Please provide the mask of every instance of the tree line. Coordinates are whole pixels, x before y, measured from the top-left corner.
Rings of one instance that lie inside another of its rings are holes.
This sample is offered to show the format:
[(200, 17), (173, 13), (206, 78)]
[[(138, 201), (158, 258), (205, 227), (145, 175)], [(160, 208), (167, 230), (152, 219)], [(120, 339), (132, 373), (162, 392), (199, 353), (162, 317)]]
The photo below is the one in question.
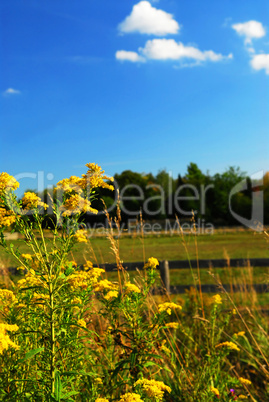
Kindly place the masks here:
[[(151, 173), (140, 173), (127, 170), (114, 175), (114, 191), (98, 188), (96, 192), (96, 196), (92, 203), (93, 208), (101, 210), (104, 201), (111, 217), (116, 216), (118, 194), (121, 212), (121, 218), (123, 222), (136, 218), (141, 214), (144, 220), (150, 221), (154, 220), (175, 219), (175, 217), (182, 221), (191, 220), (194, 214), (195, 220), (199, 218), (218, 226), (241, 224), (233, 215), (237, 214), (247, 219), (251, 219), (254, 191), (262, 192), (262, 202), (259, 207), (264, 209), (264, 224), (269, 224), (269, 173), (267, 173), (256, 183), (237, 167), (229, 167), (225, 172), (212, 175), (208, 173), (203, 173), (196, 163), (190, 163), (187, 167), (186, 175), (179, 175), (174, 179), (165, 169), (161, 170), (155, 175)], [(106, 219), (104, 215), (87, 214), (83, 218), (86, 223), (102, 222)], [(46, 190), (40, 195), (43, 201), (49, 204), (49, 191), (51, 196), (56, 197), (52, 190)], [(236, 191), (232, 190), (237, 186)]]

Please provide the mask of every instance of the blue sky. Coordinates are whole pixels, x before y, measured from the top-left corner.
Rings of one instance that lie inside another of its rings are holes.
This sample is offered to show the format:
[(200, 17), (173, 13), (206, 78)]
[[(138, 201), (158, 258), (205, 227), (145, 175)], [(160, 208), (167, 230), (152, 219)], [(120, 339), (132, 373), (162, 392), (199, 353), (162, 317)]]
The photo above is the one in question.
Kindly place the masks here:
[(105, 0), (2, 0), (0, 5), (1, 21), (1, 69), (0, 73), (1, 107), (0, 169), (21, 178), (21, 190), (37, 188), (37, 173), (39, 172), (39, 187), (42, 181), (47, 186), (73, 174), (80, 175), (85, 172), (84, 163), (95, 162), (102, 166), (110, 176), (127, 169), (155, 174), (164, 167), (175, 177), (186, 172), (187, 165), (193, 161), (205, 172), (222, 172), (230, 166), (238, 166), (249, 174), (268, 169), (269, 139), (269, 6), (267, 0), (226, 0), (221, 2), (210, 0), (161, 0), (157, 1)]

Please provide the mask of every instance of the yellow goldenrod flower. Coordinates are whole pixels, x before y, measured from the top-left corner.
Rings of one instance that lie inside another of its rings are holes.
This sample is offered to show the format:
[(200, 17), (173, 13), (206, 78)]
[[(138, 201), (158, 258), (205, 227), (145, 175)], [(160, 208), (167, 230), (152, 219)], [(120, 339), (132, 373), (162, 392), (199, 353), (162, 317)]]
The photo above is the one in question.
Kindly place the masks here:
[(134, 385), (134, 386), (141, 385), (147, 396), (157, 398), (158, 398), (161, 402), (164, 395), (165, 390), (169, 393), (171, 392), (171, 388), (167, 386), (162, 382), (160, 381), (144, 379), (139, 379)]
[(118, 286), (112, 283), (112, 282), (105, 279), (106, 280), (101, 280), (94, 286), (94, 290), (97, 292), (100, 292), (106, 290), (117, 290), (118, 288)]
[(175, 329), (179, 328), (179, 323), (175, 322), (169, 322), (171, 323), (166, 323), (165, 326), (167, 328)]
[(133, 393), (127, 393), (123, 395), (122, 395), (120, 400), (118, 401), (121, 402), (142, 402), (142, 400), (139, 394)]
[(171, 315), (172, 308), (174, 310), (178, 309), (179, 310), (180, 310), (183, 308), (179, 305), (171, 302), (167, 302), (158, 305), (158, 310), (161, 314), (161, 312), (165, 312), (170, 315)]
[(220, 394), (217, 388), (213, 387), (211, 387), (210, 390), (212, 392), (217, 396), (221, 395)]
[(95, 384), (101, 384), (99, 385), (103, 384), (103, 382), (101, 378), (99, 377), (98, 377), (94, 379)]
[(244, 337), (245, 335), (245, 331), (241, 331), (239, 332), (234, 334), (234, 336), (237, 340), (238, 337)]
[(25, 210), (30, 210), (35, 209), (39, 207), (43, 207), (45, 209), (49, 208), (47, 207), (49, 206), (45, 203), (41, 202), (41, 198), (36, 195), (35, 193), (31, 192), (26, 192), (23, 197), (22, 199), (22, 203)]
[(127, 295), (131, 293), (141, 293), (140, 289), (135, 285), (129, 282), (126, 282), (124, 286), (125, 294), (127, 294)]
[(21, 254), (21, 257), (26, 260), (32, 260), (33, 256), (30, 254)]
[(171, 353), (170, 349), (168, 349), (164, 344), (163, 346), (162, 344), (161, 349), (166, 355), (170, 355)]
[(248, 399), (248, 397), (241, 394), (238, 396), (238, 399), (242, 399), (240, 400), (244, 399)]
[(118, 296), (118, 291), (112, 290), (113, 291), (109, 291), (104, 297), (106, 300), (110, 300), (114, 298), (117, 298)]
[(82, 242), (86, 242), (88, 241), (87, 234), (87, 230), (81, 229), (79, 230), (75, 233), (74, 238), (77, 240), (75, 241)]
[(226, 341), (226, 342), (221, 343), (215, 346), (216, 348), (220, 347), (223, 348), (221, 347), (226, 347), (227, 349), (240, 351), (240, 350), (236, 344), (235, 343)]
[(89, 269), (93, 268), (93, 263), (92, 262), (87, 260), (85, 264), (83, 264), (83, 266), (85, 269), (89, 268)]
[(17, 345), (12, 341), (10, 339), (7, 333), (6, 334), (7, 331), (14, 332), (18, 330), (18, 326), (16, 325), (10, 325), (2, 323), (0, 323), (0, 354), (2, 354), (4, 350), (9, 348), (10, 347), (14, 348), (15, 349), (19, 349), (19, 346)]
[(247, 379), (240, 377), (239, 380), (241, 383), (242, 384), (251, 385), (251, 381)]
[(0, 207), (0, 228), (3, 227), (8, 227), (12, 225), (16, 220), (16, 216), (13, 211), (8, 211), (4, 208)]
[(159, 266), (159, 262), (156, 258), (152, 257), (151, 257), (147, 260), (149, 261), (144, 265), (144, 269), (150, 268), (155, 269), (158, 264)]
[(82, 300), (78, 297), (74, 297), (71, 302), (71, 304), (82, 304)]
[(81, 319), (77, 321), (77, 324), (82, 327), (85, 328), (86, 328), (86, 323), (84, 319)]
[(0, 175), (0, 195), (5, 194), (3, 193), (7, 190), (16, 190), (19, 186), (19, 184), (14, 177), (5, 172), (2, 172)]
[(215, 304), (222, 304), (222, 300), (220, 295), (218, 294), (214, 295), (212, 298), (212, 302)]
[(91, 206), (91, 202), (88, 200), (82, 197), (78, 194), (71, 194), (69, 198), (65, 200), (63, 204), (60, 208), (60, 211), (64, 211), (62, 216), (69, 216), (73, 214), (79, 214), (89, 212), (96, 214), (98, 213), (98, 210), (92, 208)]
[(0, 309), (1, 311), (1, 307), (6, 313), (8, 312), (11, 305), (16, 302), (17, 299), (16, 298), (13, 292), (7, 289), (0, 289)]

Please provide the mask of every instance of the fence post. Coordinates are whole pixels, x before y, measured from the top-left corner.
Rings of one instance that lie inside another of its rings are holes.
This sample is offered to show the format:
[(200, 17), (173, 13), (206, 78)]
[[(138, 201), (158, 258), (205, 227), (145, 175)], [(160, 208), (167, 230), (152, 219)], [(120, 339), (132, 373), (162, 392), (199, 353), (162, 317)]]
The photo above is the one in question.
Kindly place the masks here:
[(169, 266), (169, 262), (166, 260), (165, 260), (161, 262), (160, 267), (160, 271), (161, 279), (163, 283), (165, 289), (167, 293), (170, 293), (170, 279)]

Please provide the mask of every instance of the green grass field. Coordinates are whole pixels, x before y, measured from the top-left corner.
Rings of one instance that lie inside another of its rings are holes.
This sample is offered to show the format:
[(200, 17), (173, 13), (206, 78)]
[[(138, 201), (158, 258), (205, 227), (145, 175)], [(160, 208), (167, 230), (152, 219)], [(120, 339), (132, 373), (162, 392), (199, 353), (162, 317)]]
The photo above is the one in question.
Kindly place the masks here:
[[(131, 262), (142, 261), (152, 256), (162, 260), (166, 259), (169, 260), (192, 259), (196, 259), (196, 246), (195, 242), (197, 242), (198, 255), (199, 259), (232, 258), (269, 258), (268, 243), (264, 235), (251, 232), (240, 232), (236, 231), (231, 233), (222, 233), (211, 235), (195, 236), (186, 236), (183, 238), (179, 236), (145, 236), (143, 239), (137, 236), (131, 237), (124, 236), (119, 239), (119, 247), (120, 257), (123, 262)], [(70, 257), (80, 264), (84, 263), (86, 259), (91, 260), (96, 265), (104, 263), (114, 263), (115, 259), (108, 239), (104, 237), (92, 237), (90, 240), (90, 246), (81, 243), (76, 246), (73, 253)], [(264, 283), (268, 282), (269, 272), (269, 268), (263, 267), (253, 267), (253, 269), (245, 268), (213, 268), (212, 273), (224, 283), (243, 283), (247, 284), (256, 283)], [(170, 270), (171, 285), (188, 285), (193, 283), (193, 279), (191, 274), (190, 269)], [(208, 269), (200, 269), (201, 284), (208, 284), (215, 283), (214, 278), (209, 274)], [(0, 249), (0, 260), (4, 266), (15, 266), (14, 260)], [(23, 240), (12, 241), (15, 247), (19, 247), (23, 253), (31, 252)], [(117, 274), (116, 273), (107, 273), (110, 280), (116, 279)], [(138, 274), (135, 272), (129, 272), (132, 279)], [(194, 275), (198, 276), (195, 269)]]
[[(184, 236), (184, 238), (176, 235), (172, 236), (146, 236), (143, 238), (137, 236), (131, 237), (121, 237), (119, 240), (119, 247), (120, 257), (123, 262), (131, 262), (142, 261), (152, 256), (160, 260), (177, 260), (196, 259), (198, 248), (198, 257), (201, 259), (232, 258), (269, 258), (269, 254), (268, 241), (264, 235), (245, 231), (247, 232), (238, 232), (209, 235), (193, 236)], [(108, 239), (104, 237), (92, 237), (90, 240), (91, 247), (87, 246), (83, 243), (78, 244), (75, 248), (73, 254), (74, 259), (79, 263), (83, 263), (85, 258), (90, 259), (96, 263), (114, 263), (115, 259)], [(15, 248), (18, 246), (23, 253), (30, 252), (30, 250), (23, 240), (16, 240), (12, 242)], [(0, 260), (4, 263), (14, 264), (14, 260), (5, 253), (3, 249), (0, 249)]]

